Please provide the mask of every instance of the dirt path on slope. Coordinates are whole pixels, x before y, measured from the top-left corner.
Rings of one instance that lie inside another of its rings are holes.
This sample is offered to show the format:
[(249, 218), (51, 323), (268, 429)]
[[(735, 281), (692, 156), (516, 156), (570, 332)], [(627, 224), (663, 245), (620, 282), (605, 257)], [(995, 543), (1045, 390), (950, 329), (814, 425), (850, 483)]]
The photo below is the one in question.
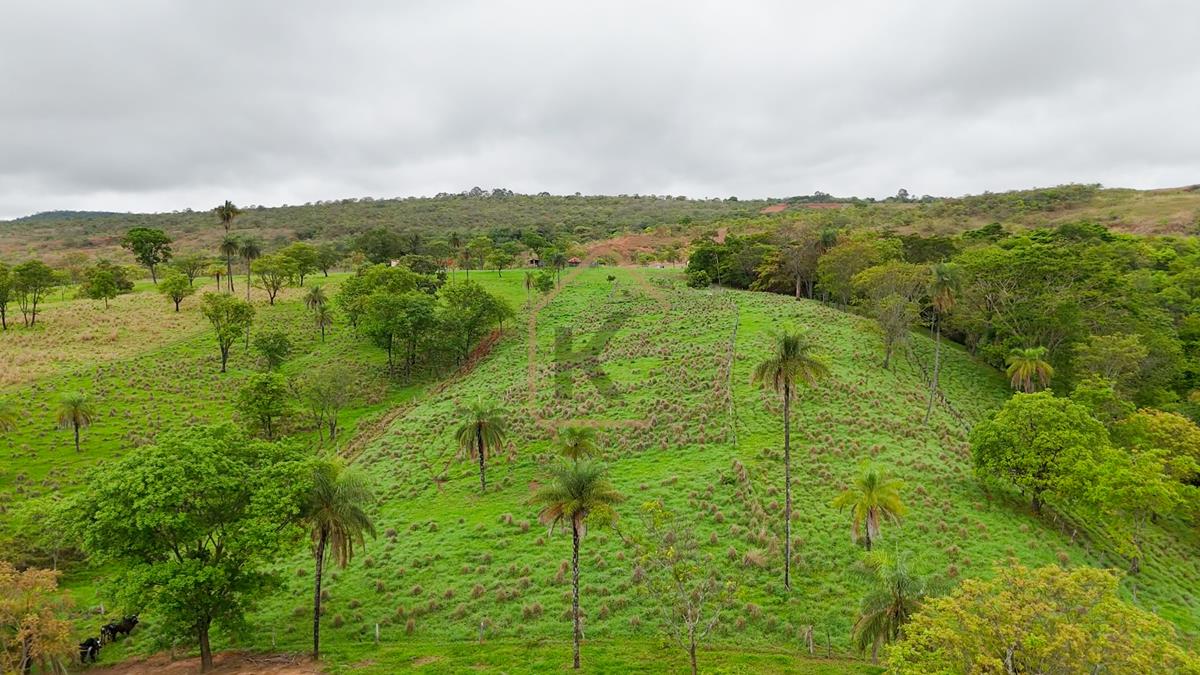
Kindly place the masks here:
[[(250, 675), (312, 675), (322, 672), (305, 656), (286, 654), (260, 654), (237, 651), (214, 653), (214, 668), (209, 672), (215, 675), (245, 674)], [(200, 657), (171, 660), (167, 654), (157, 654), (146, 659), (126, 661), (115, 665), (90, 668), (85, 671), (90, 675), (190, 675), (200, 672)]]

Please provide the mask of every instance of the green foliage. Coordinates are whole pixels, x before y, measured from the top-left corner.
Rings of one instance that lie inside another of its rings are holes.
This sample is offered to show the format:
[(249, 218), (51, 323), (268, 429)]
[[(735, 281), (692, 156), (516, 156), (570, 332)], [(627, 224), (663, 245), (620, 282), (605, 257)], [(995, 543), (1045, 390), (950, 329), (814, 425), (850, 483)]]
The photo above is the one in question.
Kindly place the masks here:
[(11, 285), (12, 293), (16, 296), (23, 315), (25, 326), (30, 327), (36, 325), (39, 304), (50, 290), (60, 284), (60, 279), (49, 266), (38, 260), (30, 260), (13, 267), (11, 274)]
[(1089, 413), (1087, 408), (1067, 398), (1057, 398), (1047, 391), (1034, 394), (1016, 394), (993, 416), (975, 426), (969, 435), (977, 475), (983, 480), (997, 480), (1010, 483), (1029, 494), (1036, 510), (1047, 495), (1070, 497), (1079, 489), (1077, 482), (1080, 476), (1075, 470), (1076, 464), (1094, 459), (1096, 453), (1109, 445), (1108, 431)]
[(868, 551), (881, 539), (881, 524), (886, 521), (898, 524), (907, 510), (901, 498), (900, 494), (904, 487), (903, 481), (890, 477), (881, 469), (871, 465), (866, 465), (855, 479), (853, 486), (845, 490), (834, 499), (833, 506), (839, 509), (850, 508), (852, 539), (855, 543), (862, 542)]
[(291, 340), (286, 333), (280, 330), (268, 330), (258, 332), (253, 339), (253, 347), (258, 354), (265, 370), (270, 371), (277, 370), (288, 358), (292, 354), (294, 349)]
[(127, 231), (121, 241), (121, 246), (132, 253), (137, 262), (147, 268), (150, 272), (153, 280), (157, 282), (156, 270), (158, 265), (168, 262), (172, 255), (171, 245), (172, 239), (159, 229), (140, 227), (136, 227)]
[(59, 428), (72, 430), (74, 437), (75, 452), (80, 452), (80, 430), (91, 426), (97, 416), (96, 410), (87, 394), (79, 391), (69, 391), (61, 395), (56, 417)]
[(597, 434), (595, 427), (572, 425), (558, 429), (556, 443), (558, 449), (561, 455), (572, 460), (579, 460), (597, 456), (600, 451), (597, 440)]
[(208, 257), (197, 253), (187, 253), (175, 256), (170, 263), (171, 267), (186, 277), (190, 287), (196, 278), (205, 274), (205, 270), (209, 267), (211, 261)]
[(1181, 481), (1195, 483), (1200, 475), (1200, 427), (1183, 415), (1151, 409), (1143, 409), (1125, 417), (1113, 426), (1112, 435), (1114, 442), (1121, 447), (1136, 451), (1155, 449), (1166, 451), (1165, 460), (1169, 466), (1171, 474)]
[(161, 434), (155, 445), (141, 447), (99, 468), (92, 488), (73, 497), (68, 507), (85, 550), (97, 560), (120, 564), (112, 587), (126, 609), (152, 612), (155, 618), (154, 640), (164, 648), (181, 639), (199, 643), (204, 669), (212, 668), (208, 633), (213, 625), (232, 635), (246, 629), (245, 614), (277, 579), (267, 566), (301, 534), (295, 524), (312, 489), (313, 465), (301, 448), (291, 444), (253, 441), (226, 427), (199, 427)]
[(188, 297), (194, 294), (196, 289), (193, 287), (189, 278), (183, 274), (178, 272), (172, 272), (167, 275), (159, 285), (159, 291), (174, 303), (175, 311), (179, 312), (181, 302)]
[(305, 277), (318, 269), (318, 251), (313, 245), (303, 242), (295, 242), (276, 253), (291, 262), (289, 267), (298, 280), (298, 285), (303, 286)]
[(79, 651), (73, 639), (73, 626), (67, 617), (71, 609), (70, 603), (58, 590), (58, 572), (39, 569), (18, 570), (9, 562), (0, 560), (0, 673), (31, 673), (36, 663), (41, 672), (65, 673)]
[(1006, 374), (1009, 378), (1012, 388), (1028, 393), (1033, 393), (1047, 388), (1055, 369), (1043, 359), (1047, 350), (1043, 347), (1017, 348), (1008, 355)]
[(937, 594), (942, 584), (930, 575), (920, 575), (910, 564), (911, 554), (906, 552), (893, 554), (883, 550), (874, 550), (867, 554), (853, 569), (854, 574), (869, 583), (869, 589), (860, 602), (859, 612), (852, 629), (854, 647), (860, 654), (870, 649), (873, 663), (877, 661), (880, 648), (901, 638), (905, 626), (920, 609), (928, 598)]
[(266, 290), (269, 299), (269, 303), (273, 305), (280, 291), (297, 278), (298, 272), (294, 259), (280, 253), (276, 253), (259, 257), (251, 263), (251, 270), (259, 278), (259, 286)]
[(268, 439), (274, 438), (278, 432), (281, 421), (291, 413), (290, 393), (284, 378), (276, 373), (264, 373), (251, 376), (239, 390), (236, 402), (236, 410), (251, 428), (255, 429)]
[(713, 283), (709, 276), (708, 272), (702, 269), (689, 269), (687, 273), (686, 282), (689, 287), (699, 289), (707, 288)]
[(1054, 566), (1031, 569), (1019, 566), (998, 569), (991, 581), (966, 580), (949, 596), (930, 600), (905, 628), (905, 637), (888, 652), (888, 664), (892, 673), (922, 675), (968, 672), (1110, 672), (1133, 673), (1160, 672), (1193, 672), (1200, 667), (1200, 660), (1175, 645), (1176, 634), (1169, 623), (1123, 602), (1117, 594), (1118, 577), (1114, 572), (1086, 567), (1064, 570)]
[(221, 354), (221, 372), (226, 372), (230, 348), (235, 341), (249, 330), (255, 314), (254, 307), (245, 301), (226, 295), (206, 293), (202, 299), (202, 312), (213, 326)]
[(495, 454), (502, 446), (507, 436), (508, 425), (505, 410), (488, 404), (480, 399), (459, 410), (458, 417), (462, 420), (455, 433), (455, 440), (460, 450), (465, 456), (478, 462), (481, 491), (486, 491), (486, 461), (488, 457)]

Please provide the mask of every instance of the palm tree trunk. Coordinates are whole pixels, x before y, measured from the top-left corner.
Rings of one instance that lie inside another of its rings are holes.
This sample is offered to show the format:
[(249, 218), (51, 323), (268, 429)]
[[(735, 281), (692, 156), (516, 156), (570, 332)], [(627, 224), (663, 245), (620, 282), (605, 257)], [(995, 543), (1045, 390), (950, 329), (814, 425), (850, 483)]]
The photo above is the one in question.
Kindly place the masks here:
[(80, 452), (80, 432), (78, 423), (73, 424), (74, 434), (74, 439), (75, 449), (77, 453)]
[(930, 418), (933, 405), (934, 399), (938, 390), (940, 371), (940, 317), (935, 313), (935, 356), (929, 396), (924, 421), (927, 424)]
[(481, 488), (481, 492), (486, 492), (485, 460), (484, 451), (485, 451), (484, 442), (481, 429), (477, 426), (476, 432), (477, 440), (477, 450), (479, 465)]
[(229, 292), (231, 295), (234, 291), (234, 286), (232, 272), (232, 260), (231, 256), (227, 256), (227, 283)]
[(582, 633), (579, 600), (579, 560), (580, 536), (577, 522), (572, 518), (572, 534), (573, 552), (572, 559), (573, 589), (572, 593), (573, 631), (574, 650), (573, 657), (573, 669), (581, 668), (580, 648)]
[(251, 302), (251, 285), (252, 277), (250, 265), (250, 261), (247, 259), (247, 293), (246, 298), (247, 302)]
[(784, 544), (785, 566), (784, 583), (785, 589), (790, 590), (791, 535), (791, 514), (792, 506), (790, 476), (790, 406), (791, 390), (790, 383), (784, 383), (784, 400), (785, 484), (785, 540)]
[(324, 553), (327, 541), (327, 533), (323, 530), (320, 535), (315, 555), (314, 611), (313, 616), (313, 648), (312, 657), (315, 662), (319, 659), (320, 616), (321, 602), (321, 591)]

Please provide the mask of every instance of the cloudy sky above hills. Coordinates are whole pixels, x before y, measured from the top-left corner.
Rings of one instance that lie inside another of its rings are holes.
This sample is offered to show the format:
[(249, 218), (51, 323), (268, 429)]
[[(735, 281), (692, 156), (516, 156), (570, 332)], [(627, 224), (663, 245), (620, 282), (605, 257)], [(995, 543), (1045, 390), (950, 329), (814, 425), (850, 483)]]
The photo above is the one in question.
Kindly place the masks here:
[(228, 197), (241, 204), (277, 204), (356, 196), (388, 197), (501, 186), (522, 192), (785, 196), (821, 190), (841, 195), (886, 196), (903, 187), (915, 194), (949, 195), (1075, 182), (1148, 188), (1200, 183), (1200, 4), (1189, 2), (1061, 1), (800, 3), (796, 2), (253, 2), (71, 2), (19, 0), (0, 7), (0, 82), (0, 219), (51, 209), (138, 211), (207, 208)]

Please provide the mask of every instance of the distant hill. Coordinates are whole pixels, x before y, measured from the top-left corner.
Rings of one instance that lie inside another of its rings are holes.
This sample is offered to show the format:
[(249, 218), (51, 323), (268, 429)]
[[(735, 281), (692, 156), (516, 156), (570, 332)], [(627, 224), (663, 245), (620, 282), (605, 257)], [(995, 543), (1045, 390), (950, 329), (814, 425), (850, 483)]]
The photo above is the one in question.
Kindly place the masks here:
[(1, 222), (14, 223), (22, 223), (52, 221), (69, 221), (102, 218), (122, 215), (116, 212), (95, 211), (54, 210), (56, 211), (45, 211)]

